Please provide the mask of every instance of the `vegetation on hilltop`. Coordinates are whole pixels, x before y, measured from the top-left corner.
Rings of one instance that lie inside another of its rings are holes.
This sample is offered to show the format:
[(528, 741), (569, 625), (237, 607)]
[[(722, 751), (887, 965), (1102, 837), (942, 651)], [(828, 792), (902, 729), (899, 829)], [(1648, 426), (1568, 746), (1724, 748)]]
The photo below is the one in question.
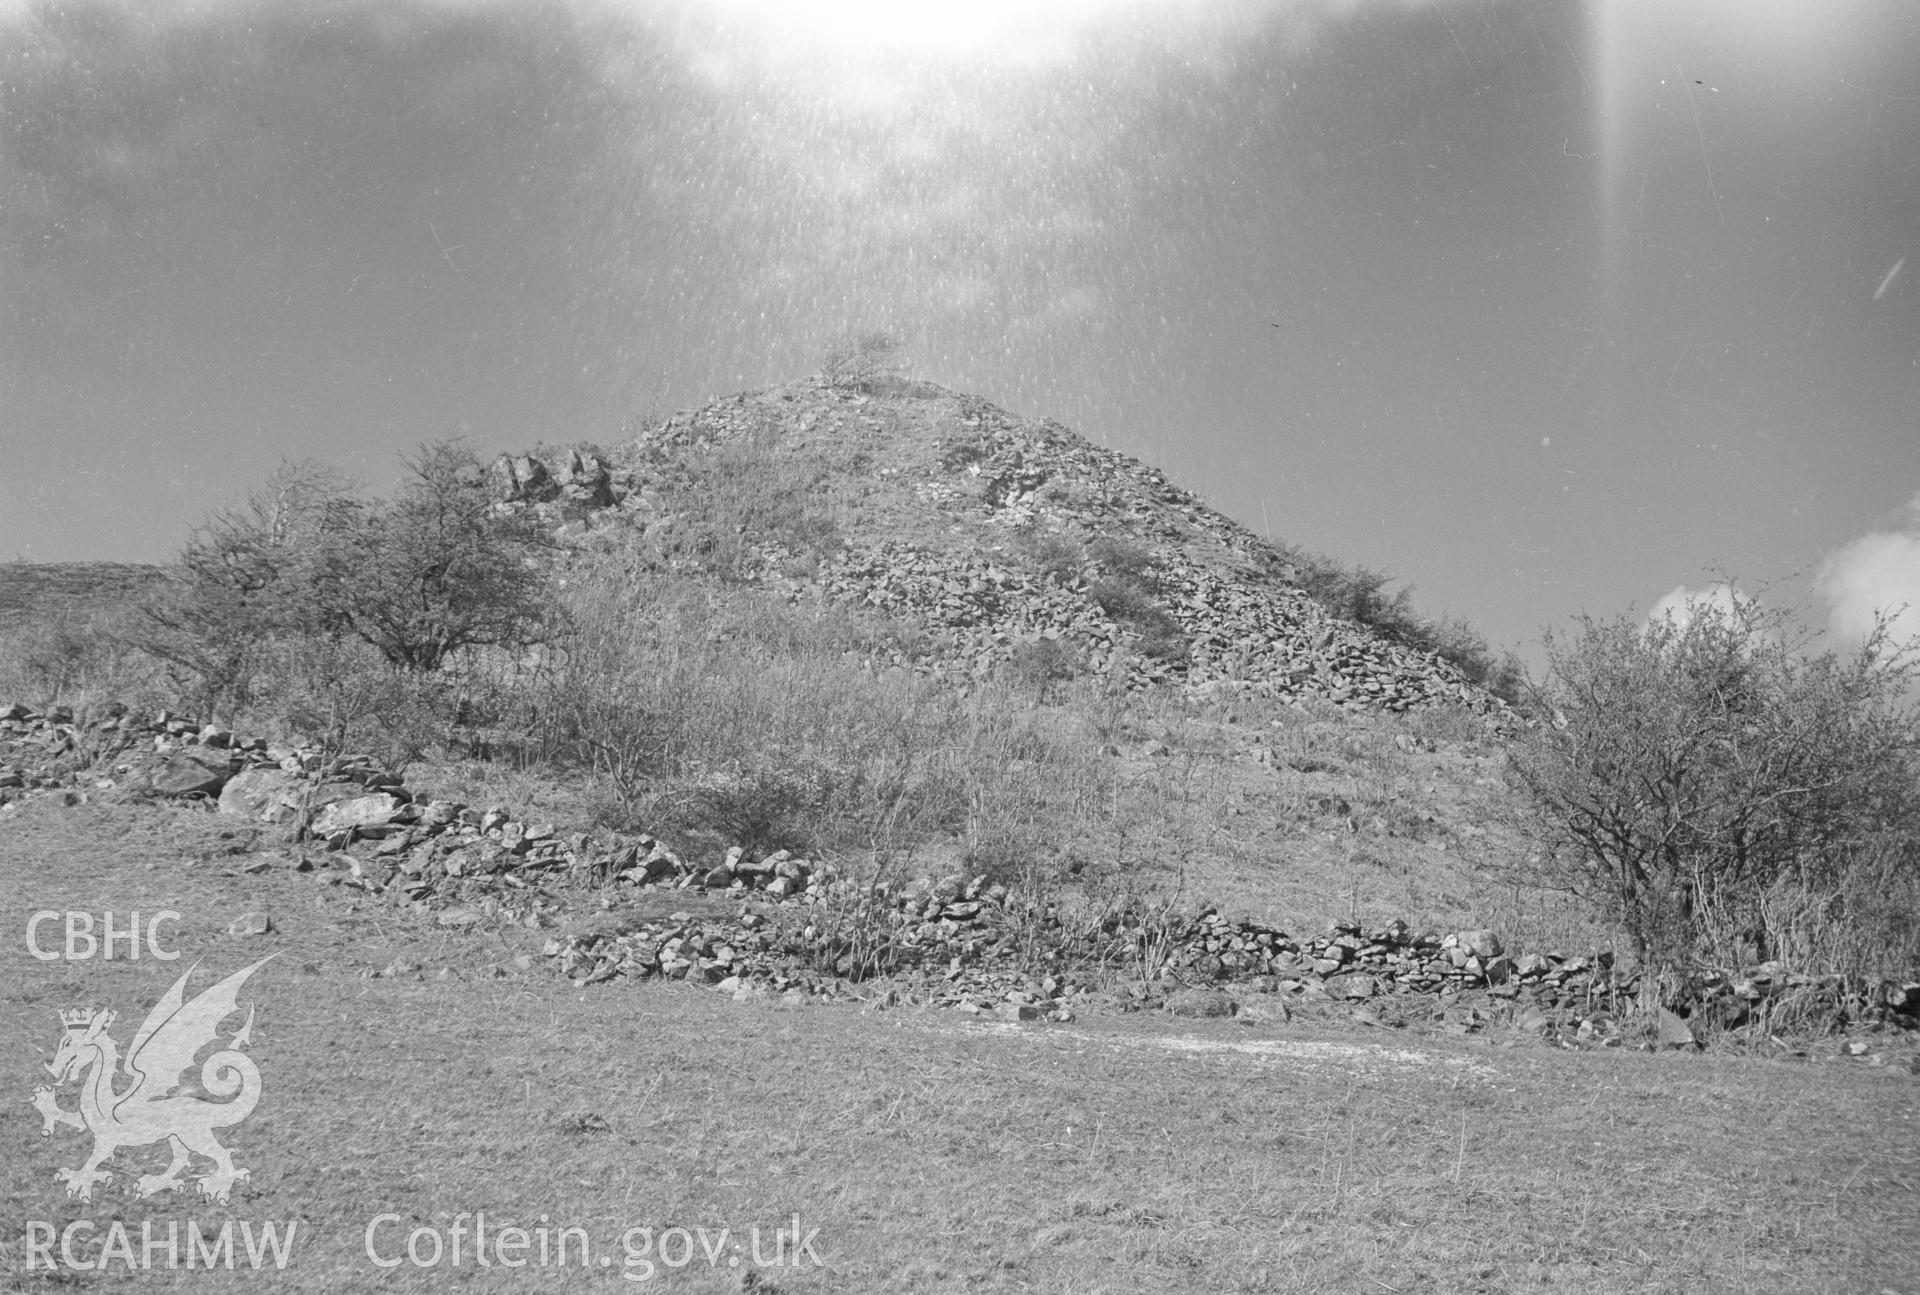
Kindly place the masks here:
[(1381, 636), (1419, 650), (1430, 651), (1460, 670), (1469, 680), (1511, 705), (1522, 705), (1527, 697), (1525, 668), (1511, 648), (1496, 654), (1481, 634), (1465, 621), (1447, 614), (1434, 619), (1415, 608), (1410, 585), (1389, 591), (1394, 575), (1363, 566), (1344, 563), (1327, 555), (1281, 542), (1275, 545), (1289, 566), (1290, 578), (1332, 614), (1365, 626)]

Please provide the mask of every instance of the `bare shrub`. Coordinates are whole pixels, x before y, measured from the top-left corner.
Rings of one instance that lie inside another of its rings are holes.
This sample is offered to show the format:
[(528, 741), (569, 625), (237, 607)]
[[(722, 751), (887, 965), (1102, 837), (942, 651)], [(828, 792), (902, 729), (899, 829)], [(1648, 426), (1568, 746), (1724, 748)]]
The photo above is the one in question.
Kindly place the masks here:
[(1007, 669), (1009, 675), (1017, 684), (1032, 691), (1043, 700), (1053, 693), (1056, 685), (1069, 682), (1080, 674), (1083, 667), (1077, 653), (1067, 644), (1057, 638), (1044, 637), (1021, 642), (1014, 647), (1010, 656)]
[(296, 592), (319, 614), (321, 630), (357, 636), (395, 667), (422, 673), (437, 671), (451, 656), (472, 648), (501, 647), (518, 651), (549, 639), (555, 629), (541, 554), (552, 546), (530, 514), (498, 511), (485, 488), (481, 465), (470, 449), (450, 440), (425, 443), (406, 463), (410, 475), (391, 502), (337, 509), (334, 523), (320, 529)]
[(814, 897), (814, 902), (802, 910), (776, 909), (770, 915), (777, 947), (801, 967), (856, 982), (904, 971), (918, 961), (917, 952), (904, 941), (904, 917), (892, 903), (889, 891), (867, 883), (835, 882)]
[(847, 789), (841, 785), (852, 774), (816, 763), (810, 765), (776, 764), (763, 760), (707, 775), (691, 788), (680, 819), (684, 824), (707, 831), (718, 843), (742, 846), (750, 856), (762, 857), (781, 848), (804, 853), (817, 843), (817, 825), (829, 817), (837, 797), (844, 797)]
[(868, 392), (873, 392), (899, 380), (904, 344), (898, 337), (881, 330), (867, 330), (848, 333), (831, 344), (824, 355), (823, 372), (829, 384), (834, 387)]
[(1138, 546), (1114, 536), (1099, 536), (1088, 546), (1087, 555), (1110, 576), (1125, 581), (1132, 581), (1151, 589), (1154, 559), (1150, 553)]
[(311, 565), (327, 534), (343, 526), (354, 508), (345, 479), (321, 465), (305, 462), (285, 465), (238, 508), (215, 513), (193, 533), (163, 583), (143, 600), (128, 636), (134, 645), (161, 664), (190, 708), (210, 718), (232, 714), (252, 700), (256, 672), (275, 638), (312, 629), (321, 617), (311, 595)]
[(1088, 589), (1089, 597), (1112, 619), (1135, 630), (1140, 636), (1139, 650), (1144, 656), (1163, 661), (1177, 661), (1185, 658), (1189, 650), (1187, 635), (1176, 619), (1159, 604), (1150, 587), (1136, 574), (1097, 579)]
[[(215, 514), (189, 538), (164, 585), (145, 600), (127, 639), (166, 668), (180, 696), (200, 715), (229, 717), (280, 697), (304, 724), (336, 732), (357, 728), (362, 719), (416, 730), (401, 746), (416, 746), (442, 713), (448, 666), (488, 648), (518, 652), (551, 636), (554, 626), (542, 556), (549, 544), (530, 517), (495, 510), (476, 457), (455, 442), (429, 442), (407, 461), (409, 477), (391, 501), (356, 499), (340, 475), (311, 463), (284, 467), (240, 507)], [(411, 688), (383, 676), (390, 668), (437, 680)], [(382, 664), (372, 671), (341, 644), (360, 643)]]
[(1065, 584), (1070, 583), (1077, 578), (1087, 557), (1078, 543), (1066, 536), (1042, 533), (1021, 536), (1018, 542), (1018, 552), (1028, 567), (1041, 577)]
[(1530, 801), (1520, 827), (1536, 844), (1529, 870), (1536, 879), (1580, 895), (1625, 931), (1639, 960), (1670, 991), (1696, 966), (1737, 964), (1791, 954), (1828, 961), (1815, 969), (1854, 973), (1886, 961), (1873, 950), (1912, 949), (1912, 923), (1870, 896), (1911, 895), (1920, 854), (1920, 718), (1903, 695), (1917, 674), (1913, 654), (1893, 649), (1882, 626), (1852, 655), (1809, 654), (1792, 618), (1743, 601), (1728, 611), (1696, 605), (1686, 623), (1582, 620), (1570, 640), (1548, 635), (1549, 670), (1536, 701), (1548, 720), (1532, 727), (1511, 747), (1510, 775)]
[(1384, 637), (1418, 650), (1429, 651), (1458, 669), (1467, 679), (1513, 705), (1526, 696), (1525, 667), (1510, 649), (1496, 655), (1477, 631), (1457, 617), (1428, 618), (1414, 607), (1411, 587), (1389, 590), (1395, 579), (1391, 574), (1363, 566), (1347, 564), (1321, 553), (1281, 545), (1270, 551), (1269, 566), (1309, 594), (1332, 614), (1365, 626)]
[(451, 675), (422, 673), (395, 666), (368, 645), (356, 640), (313, 635), (282, 635), (263, 652), (256, 672), (252, 710), (241, 715), (266, 731), (280, 733), (332, 753), (367, 753), (389, 768), (400, 770), (445, 746), (458, 720), (459, 689)]
[(125, 639), (125, 615), (100, 612), (89, 614), (63, 614), (25, 624), (0, 635), (0, 697), (42, 706), (61, 700), (71, 703), (90, 698), (122, 699), (147, 689), (151, 666)]

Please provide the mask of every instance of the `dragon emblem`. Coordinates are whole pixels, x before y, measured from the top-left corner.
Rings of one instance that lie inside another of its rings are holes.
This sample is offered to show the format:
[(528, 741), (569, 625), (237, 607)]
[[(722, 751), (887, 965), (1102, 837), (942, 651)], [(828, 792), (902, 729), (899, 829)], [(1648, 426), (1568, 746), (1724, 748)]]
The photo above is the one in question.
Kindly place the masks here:
[[(185, 1188), (181, 1176), (197, 1154), (213, 1162), (214, 1170), (196, 1178), (200, 1194), (226, 1204), (233, 1185), (250, 1174), (214, 1136), (214, 1130), (239, 1124), (252, 1113), (262, 1088), (257, 1067), (245, 1053), (254, 1019), (250, 1006), (245, 1024), (199, 1065), (197, 1090), (182, 1082), (201, 1049), (218, 1042), (218, 1026), (237, 1010), (240, 987), (276, 953), (232, 974), (187, 1001), (184, 988), (199, 963), (188, 968), (152, 1008), (134, 1036), (123, 1062), (116, 1042), (106, 1032), (117, 1014), (107, 1010), (83, 1009), (59, 1013), (64, 1032), (48, 1071), (56, 1086), (37, 1086), (30, 1101), (44, 1117), (43, 1136), (62, 1125), (94, 1135), (93, 1152), (78, 1169), (58, 1169), (55, 1178), (66, 1183), (68, 1196), (90, 1202), (94, 1186), (113, 1177), (102, 1165), (119, 1149), (167, 1141), (173, 1158), (164, 1173), (140, 1175), (135, 1186), (140, 1198)], [(77, 1111), (63, 1110), (56, 1101), (56, 1087), (72, 1081), (81, 1084)], [(116, 1092), (121, 1077), (131, 1078), (131, 1084)], [(205, 1101), (200, 1093), (231, 1101)]]

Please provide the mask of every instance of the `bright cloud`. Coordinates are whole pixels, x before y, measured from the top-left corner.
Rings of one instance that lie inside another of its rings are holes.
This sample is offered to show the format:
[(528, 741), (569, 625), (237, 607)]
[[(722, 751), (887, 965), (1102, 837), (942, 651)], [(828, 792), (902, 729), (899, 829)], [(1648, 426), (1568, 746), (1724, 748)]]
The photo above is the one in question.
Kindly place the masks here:
[(1892, 616), (1891, 631), (1897, 640), (1920, 638), (1920, 493), (1907, 502), (1903, 523), (1891, 530), (1876, 531), (1856, 539), (1828, 557), (1815, 586), (1829, 606), (1829, 626), (1838, 637), (1861, 640), (1872, 630), (1877, 614)]

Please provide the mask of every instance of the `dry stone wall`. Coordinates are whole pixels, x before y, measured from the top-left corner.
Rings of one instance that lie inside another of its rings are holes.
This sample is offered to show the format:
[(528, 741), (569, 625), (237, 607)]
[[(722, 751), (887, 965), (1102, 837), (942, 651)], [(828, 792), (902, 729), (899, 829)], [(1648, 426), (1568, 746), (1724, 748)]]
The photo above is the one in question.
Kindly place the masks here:
[[(1430, 1001), (1447, 1027), (1470, 1031), (1500, 1019), (1539, 1034), (1602, 1042), (1618, 1037), (1622, 1011), (1638, 987), (1604, 955), (1512, 954), (1494, 930), (1417, 931), (1403, 922), (1345, 923), (1310, 938), (1210, 910), (1186, 915), (1134, 906), (1089, 921), (1063, 908), (1037, 906), (980, 876), (951, 875), (877, 884), (783, 851), (757, 858), (736, 846), (715, 864), (686, 859), (658, 839), (586, 833), (421, 793), (367, 757), (333, 756), (238, 736), (169, 712), (146, 716), (114, 705), (93, 716), (0, 703), (0, 822), (34, 799), (75, 806), (95, 796), (200, 800), (239, 823), (279, 828), (293, 849), (258, 854), (246, 871), (283, 867), (314, 873), (317, 882), (430, 912), (447, 928), (506, 922), (551, 928), (586, 904), (592, 912), (557, 929), (543, 951), (554, 970), (583, 986), (616, 979), (686, 979), (750, 997), (764, 994), (899, 996), (1019, 1019), (1065, 1019), (1117, 971), (1139, 1001), (1202, 1015), (1225, 1009), (1221, 987), (1278, 995), (1278, 1001), (1343, 1000), (1365, 1019), (1395, 1005)], [(1920, 984), (1848, 983), (1770, 964), (1704, 981), (1701, 1010), (1730, 1025), (1783, 996), (1821, 997), (1856, 1023), (1920, 1024)]]

